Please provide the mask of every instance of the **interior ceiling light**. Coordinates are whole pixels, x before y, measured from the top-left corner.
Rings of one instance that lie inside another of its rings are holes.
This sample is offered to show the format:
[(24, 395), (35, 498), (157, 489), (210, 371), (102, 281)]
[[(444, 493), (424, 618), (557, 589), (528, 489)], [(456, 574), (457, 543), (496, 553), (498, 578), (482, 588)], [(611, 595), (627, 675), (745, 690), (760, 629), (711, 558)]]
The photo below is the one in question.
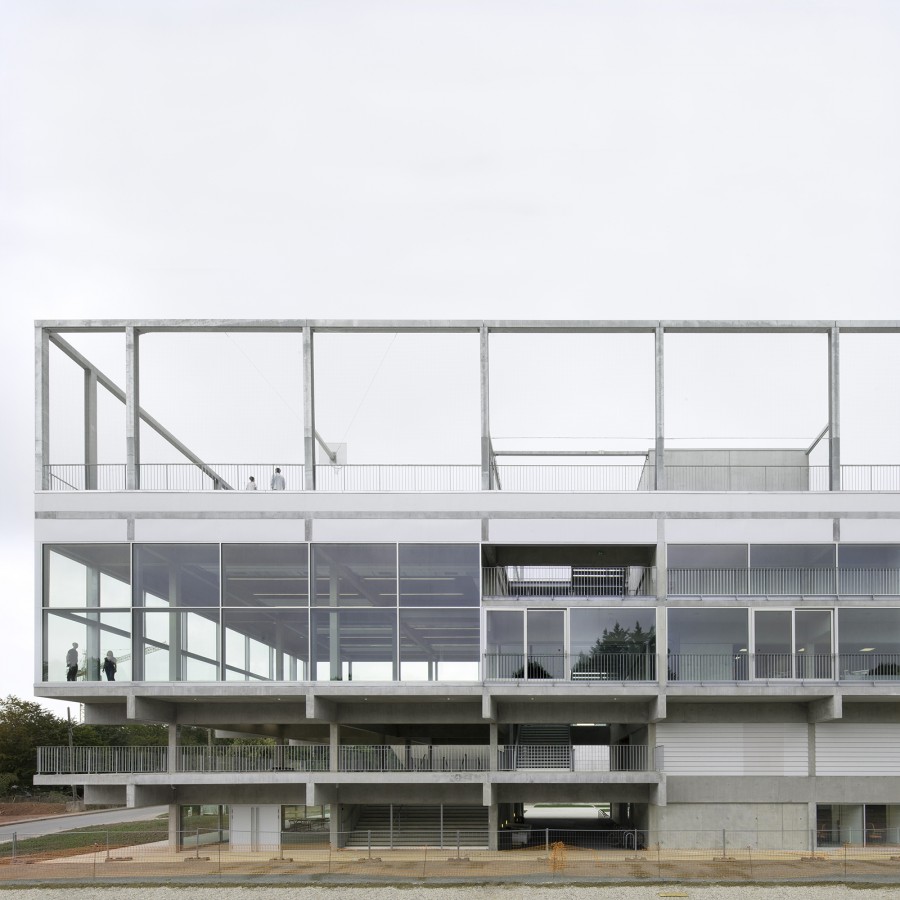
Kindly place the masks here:
[(859, 652), (871, 652), (875, 650), (875, 647), (863, 647), (865, 648), (861, 648)]

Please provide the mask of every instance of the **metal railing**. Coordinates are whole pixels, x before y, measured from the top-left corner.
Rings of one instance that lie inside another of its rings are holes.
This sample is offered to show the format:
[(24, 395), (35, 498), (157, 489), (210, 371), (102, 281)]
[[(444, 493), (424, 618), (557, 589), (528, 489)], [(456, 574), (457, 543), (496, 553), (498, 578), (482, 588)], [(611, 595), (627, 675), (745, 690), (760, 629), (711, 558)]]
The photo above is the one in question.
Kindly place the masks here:
[[(317, 488), (324, 491), (481, 491), (481, 466), (465, 464), (368, 464), (346, 465), (316, 464), (315, 472)], [(520, 465), (503, 463), (491, 465), (492, 490), (538, 492), (627, 492), (655, 490), (654, 471), (647, 465), (590, 465), (566, 464)], [(829, 491), (828, 466), (759, 466), (665, 465), (665, 491)], [(296, 463), (209, 463), (205, 467), (189, 463), (143, 463), (140, 467), (140, 482), (142, 490), (203, 491), (227, 488), (242, 490), (252, 474), (260, 490), (268, 490), (275, 465), (281, 468), (289, 492), (305, 489), (304, 465)], [(50, 465), (45, 468), (51, 490), (60, 491), (93, 489), (115, 491), (126, 490), (126, 465), (119, 463), (88, 465), (79, 463)], [(845, 465), (841, 467), (841, 485), (843, 491), (900, 491), (900, 465)]]
[(482, 568), (482, 588), (484, 597), (553, 598), (559, 597), (640, 596), (655, 596), (655, 567), (641, 566), (597, 567), (541, 565), (499, 566)]
[(531, 769), (543, 769), (593, 772), (599, 773), (628, 771), (637, 772), (658, 771), (657, 763), (661, 761), (661, 747), (651, 748), (646, 745), (541, 745), (523, 744), (498, 747), (498, 771), (513, 771)]
[(176, 767), (178, 772), (245, 772), (288, 771), (311, 772), (327, 771), (329, 767), (329, 745), (254, 745), (236, 744), (223, 746), (181, 746), (177, 748)]
[(656, 654), (636, 648), (635, 652), (587, 654), (554, 653), (550, 654), (498, 653), (486, 653), (484, 659), (484, 680), (545, 680), (602, 681), (656, 681)]
[(900, 568), (839, 568), (780, 567), (776, 568), (669, 568), (667, 575), (668, 595), (759, 595), (796, 596), (800, 595), (837, 596), (900, 595)]
[(37, 773), (42, 774), (59, 774), (82, 773), (100, 774), (133, 773), (159, 773), (167, 771), (168, 748), (161, 746), (124, 747), (120, 746), (45, 746), (37, 748)]
[[(175, 751), (176, 772), (207, 773), (329, 772), (330, 750), (328, 745), (241, 745), (224, 746), (179, 746)], [(489, 745), (399, 745), (339, 745), (337, 773), (432, 772), (491, 772)], [(605, 746), (530, 745), (499, 747), (497, 771), (509, 771), (521, 768), (560, 768), (578, 771), (647, 771), (650, 760), (644, 746)], [(168, 769), (168, 747), (82, 747), (52, 746), (37, 748), (37, 771), (39, 775), (165, 773)]]

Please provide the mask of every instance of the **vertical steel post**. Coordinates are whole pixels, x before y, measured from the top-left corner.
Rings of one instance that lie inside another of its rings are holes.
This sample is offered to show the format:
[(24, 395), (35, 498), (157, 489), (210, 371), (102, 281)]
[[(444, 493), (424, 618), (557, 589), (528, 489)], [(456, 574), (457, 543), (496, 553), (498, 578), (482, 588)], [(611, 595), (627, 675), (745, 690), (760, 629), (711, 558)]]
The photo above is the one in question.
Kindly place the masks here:
[(35, 333), (35, 490), (49, 490), (50, 484), (49, 455), (49, 434), (50, 430), (49, 409), (49, 336), (47, 330), (36, 326)]
[(132, 326), (127, 326), (125, 330), (126, 356), (126, 416), (125, 425), (126, 447), (126, 490), (140, 490), (140, 436), (139, 373), (139, 331)]
[(834, 491), (841, 491), (840, 418), (840, 361), (839, 341), (840, 333), (838, 325), (834, 325), (829, 331), (828, 340), (829, 436), (829, 490)]
[(660, 323), (655, 330), (655, 447), (654, 486), (656, 490), (666, 490), (665, 463), (664, 393), (664, 328)]
[(481, 414), (481, 490), (492, 490), (492, 452), (490, 432), (489, 375), (489, 332), (486, 325), (482, 325), (480, 331), (480, 392)]
[(313, 333), (311, 326), (303, 326), (302, 347), (303, 412), (304, 435), (303, 439), (304, 465), (304, 489), (311, 491), (316, 490), (315, 461), (316, 444), (315, 439), (315, 425), (314, 356)]
[(98, 421), (98, 381), (95, 369), (84, 369), (84, 459), (85, 471), (84, 486), (86, 490), (96, 490), (98, 486), (98, 438), (97, 433)]

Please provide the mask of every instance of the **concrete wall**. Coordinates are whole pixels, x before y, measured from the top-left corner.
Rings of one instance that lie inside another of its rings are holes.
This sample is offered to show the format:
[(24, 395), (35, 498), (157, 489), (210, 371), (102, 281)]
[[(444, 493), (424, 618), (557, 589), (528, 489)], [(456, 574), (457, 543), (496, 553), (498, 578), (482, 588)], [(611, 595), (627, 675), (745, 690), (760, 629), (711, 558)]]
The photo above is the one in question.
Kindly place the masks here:
[(652, 825), (650, 837), (650, 844), (658, 842), (664, 847), (709, 848), (721, 851), (724, 831), (725, 848), (791, 849), (804, 850), (810, 847), (809, 807), (807, 803), (670, 803), (666, 807), (650, 807)]

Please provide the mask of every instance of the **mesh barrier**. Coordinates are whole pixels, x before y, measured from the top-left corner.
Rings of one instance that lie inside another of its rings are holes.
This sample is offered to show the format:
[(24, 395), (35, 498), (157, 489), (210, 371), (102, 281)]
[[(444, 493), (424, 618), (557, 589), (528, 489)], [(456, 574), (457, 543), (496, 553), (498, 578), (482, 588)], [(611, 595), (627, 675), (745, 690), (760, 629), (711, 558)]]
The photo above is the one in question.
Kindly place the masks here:
[(487, 849), (487, 833), (444, 833), (434, 846), (388, 846), (388, 835), (353, 832), (334, 836), (340, 848), (330, 847), (328, 831), (271, 836), (267, 843), (250, 834), (199, 829), (181, 834), (180, 848), (170, 846), (168, 832), (88, 829), (42, 837), (30, 837), (25, 830), (0, 833), (0, 880), (102, 880), (106, 879), (265, 875), (359, 877), (389, 880), (395, 878), (468, 878), (477, 879), (547, 877), (562, 880), (701, 880), (730, 881), (837, 880), (865, 878), (896, 880), (900, 872), (900, 844), (848, 845), (808, 848), (816, 836), (807, 832), (706, 832), (574, 831), (522, 828), (498, 833), (496, 849)]

